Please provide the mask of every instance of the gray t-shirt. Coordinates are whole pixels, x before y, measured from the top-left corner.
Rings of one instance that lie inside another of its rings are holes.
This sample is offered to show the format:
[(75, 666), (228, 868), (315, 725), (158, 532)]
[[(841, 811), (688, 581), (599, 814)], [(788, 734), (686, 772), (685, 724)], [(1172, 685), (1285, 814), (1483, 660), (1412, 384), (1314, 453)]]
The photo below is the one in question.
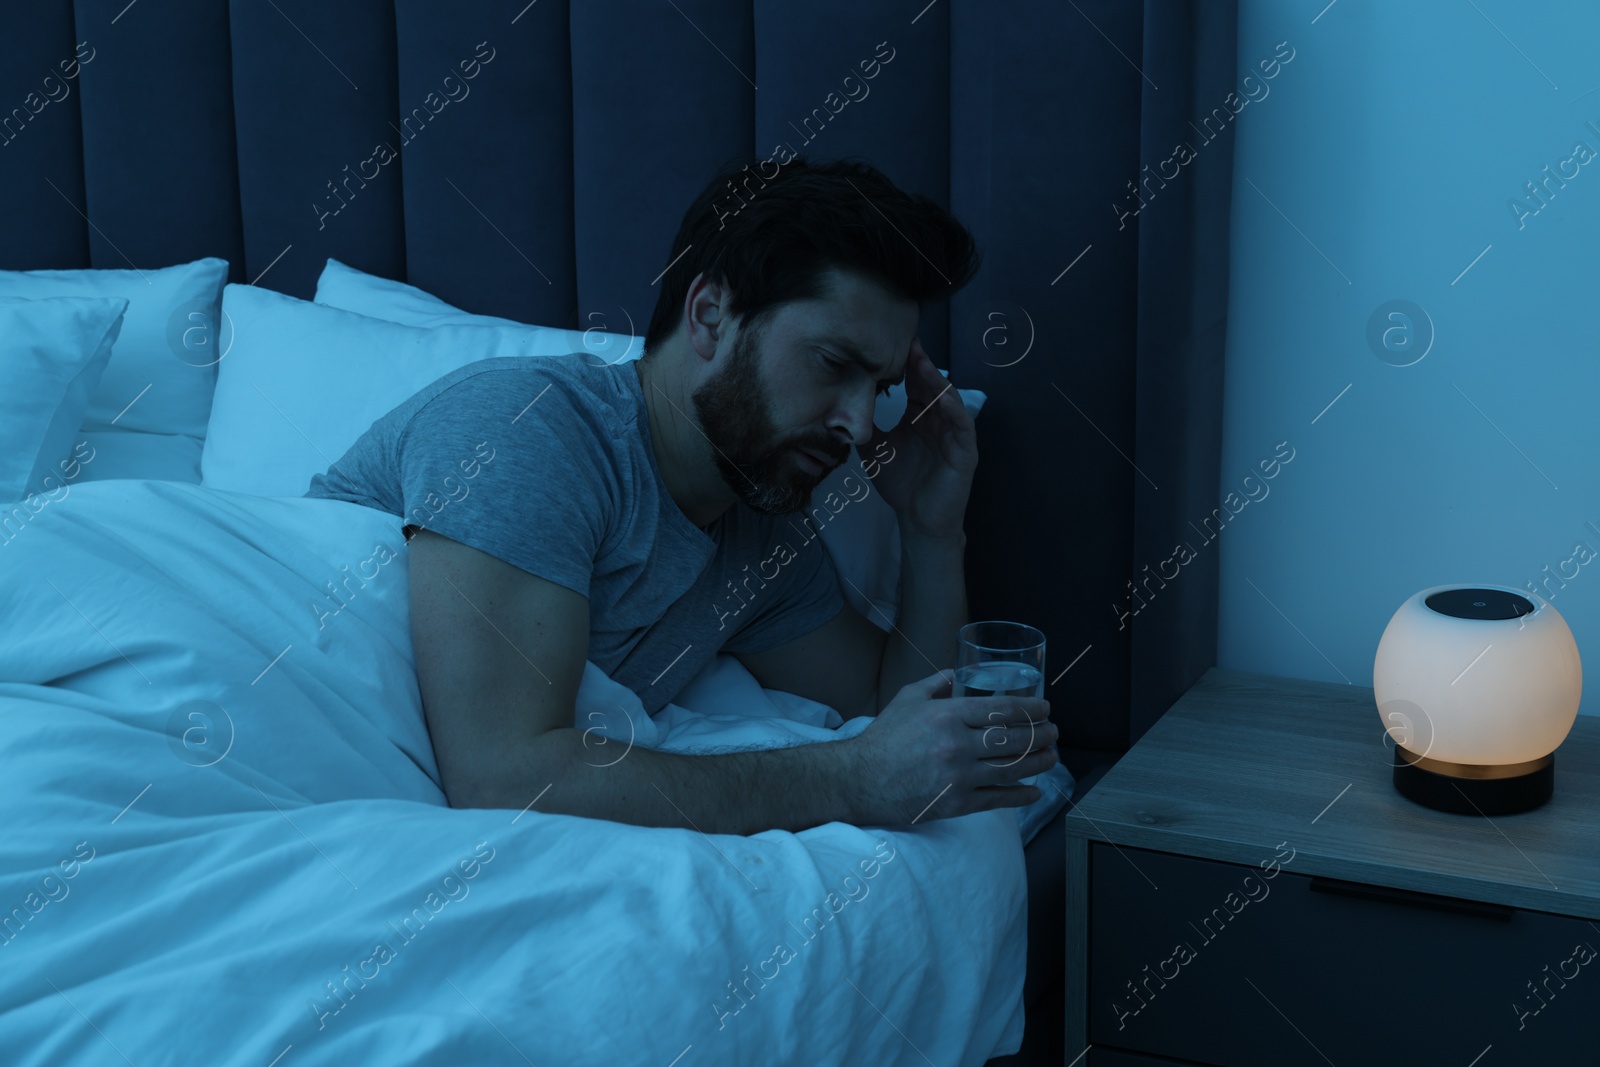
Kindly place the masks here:
[(350, 501), (404, 518), (408, 539), (414, 526), (426, 528), (586, 596), (591, 607), (588, 659), (639, 695), (648, 714), (661, 709), (720, 651), (744, 653), (766, 650), (817, 629), (845, 608), (835, 567), (813, 524), (800, 516), (766, 516), (738, 501), (702, 532), (673, 501), (656, 464), (642, 386), (630, 361), (610, 366), (578, 351), (567, 356), (487, 358), (443, 375), (376, 421), (328, 471), (314, 476), (305, 495)]

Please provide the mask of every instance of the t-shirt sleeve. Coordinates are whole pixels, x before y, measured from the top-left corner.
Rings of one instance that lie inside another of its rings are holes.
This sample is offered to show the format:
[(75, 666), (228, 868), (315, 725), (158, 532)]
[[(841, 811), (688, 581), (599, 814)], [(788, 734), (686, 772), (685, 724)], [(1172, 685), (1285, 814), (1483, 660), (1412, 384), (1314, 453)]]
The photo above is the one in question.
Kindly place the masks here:
[(781, 566), (778, 580), (784, 583), (775, 596), (760, 599), (766, 606), (751, 617), (724, 644), (722, 651), (733, 653), (754, 653), (774, 648), (811, 632), (832, 619), (846, 606), (839, 584), (837, 570), (822, 540), (818, 538), (808, 542)]
[(398, 450), (403, 524), (421, 527), (489, 554), (530, 573), (588, 596), (596, 562), (609, 535), (618, 495), (614, 442), (601, 412), (585, 405), (568, 384), (557, 380), (546, 389), (531, 375), (484, 371), (443, 390), (415, 413), (400, 435)]

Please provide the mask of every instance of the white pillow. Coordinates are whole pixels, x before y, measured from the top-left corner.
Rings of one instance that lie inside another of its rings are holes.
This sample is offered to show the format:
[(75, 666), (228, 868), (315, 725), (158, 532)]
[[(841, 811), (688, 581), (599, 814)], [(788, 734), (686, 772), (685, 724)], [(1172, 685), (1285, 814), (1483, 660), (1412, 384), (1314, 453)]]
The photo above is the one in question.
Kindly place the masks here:
[[(25, 299), (0, 296), (0, 379), (7, 383), (0, 391), (0, 500), (9, 503), (33, 494), (54, 492), (87, 470), (78, 430), (91, 397), (107, 365), (130, 302), (122, 298), (67, 298)], [(8, 541), (20, 531), (13, 529), (14, 508), (4, 516), (3, 539)]]
[[(807, 511), (830, 553), (841, 578), (841, 590), (849, 604), (884, 630), (888, 631), (898, 612), (900, 560), (898, 517), (873, 488), (860, 458), (853, 456), (814, 489), (811, 508)], [(360, 271), (329, 257), (317, 285), (315, 301), (377, 318), (419, 327), (472, 324), (558, 335), (550, 342), (559, 353), (587, 350), (612, 363), (640, 358), (644, 339), (596, 330), (580, 331), (541, 327), (465, 312), (412, 285)], [(889, 430), (902, 418), (906, 403), (903, 386), (896, 386), (878, 400), (873, 421), (880, 429)], [(987, 396), (980, 390), (957, 390), (970, 417), (977, 417)]]
[(125, 298), (127, 305), (122, 328), (84, 413), (83, 430), (94, 433), (96, 459), (82, 470), (85, 481), (115, 477), (144, 477), (195, 482), (217, 374), (220, 299), (228, 270), (228, 261), (213, 257), (159, 269), (135, 270), (108, 269), (0, 271), (0, 296), (28, 298), (55, 297)]
[(533, 353), (541, 355), (588, 351), (608, 363), (614, 364), (639, 359), (645, 349), (642, 338), (595, 329), (572, 330), (527, 324), (492, 316), (472, 314), (447, 303), (415, 286), (363, 272), (329, 257), (319, 280), (314, 298), (315, 302), (379, 319), (419, 327), (431, 328), (446, 325), (496, 326), (540, 332), (550, 350)]
[(327, 470), (372, 423), (436, 379), (465, 364), (496, 357), (565, 355), (574, 350), (560, 342), (559, 331), (449, 325), (428, 329), (405, 326), (298, 299), (254, 286), (231, 284), (224, 289), (223, 314), (233, 327), (232, 346), (221, 363), (202, 459), (202, 485), (263, 496), (302, 496), (314, 474)]

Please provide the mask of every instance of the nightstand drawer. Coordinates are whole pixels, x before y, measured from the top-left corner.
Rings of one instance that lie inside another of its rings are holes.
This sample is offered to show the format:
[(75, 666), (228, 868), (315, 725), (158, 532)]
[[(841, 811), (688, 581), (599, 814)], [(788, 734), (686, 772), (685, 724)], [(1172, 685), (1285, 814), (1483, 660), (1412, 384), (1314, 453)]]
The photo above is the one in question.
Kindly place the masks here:
[(1595, 1063), (1593, 1020), (1600, 1011), (1600, 932), (1584, 920), (1306, 876), (1295, 872), (1293, 843), (1260, 850), (1265, 869), (1095, 842), (1090, 845), (1088, 1022), (1090, 1043), (1229, 1067), (1471, 1064), (1492, 1045), (1482, 1067), (1509, 1063), (1555, 1065)]

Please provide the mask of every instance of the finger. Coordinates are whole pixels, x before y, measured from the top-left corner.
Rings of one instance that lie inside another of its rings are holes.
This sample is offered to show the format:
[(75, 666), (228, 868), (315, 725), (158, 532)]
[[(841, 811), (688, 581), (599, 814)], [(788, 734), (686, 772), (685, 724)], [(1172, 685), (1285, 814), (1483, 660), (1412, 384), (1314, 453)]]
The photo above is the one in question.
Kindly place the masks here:
[(1057, 729), (1051, 722), (1030, 723), (1019, 726), (1003, 727), (992, 727), (982, 731), (982, 737), (976, 747), (978, 757), (992, 766), (1004, 768), (1016, 765), (1025, 757), (1052, 748), (1057, 739)]
[(918, 341), (914, 341), (909, 359), (905, 385), (908, 402), (908, 411), (919, 412), (931, 404), (946, 381)]
[(976, 443), (975, 425), (955, 387), (946, 382), (942, 387), (946, 390), (939, 398), (933, 409), (922, 421), (926, 423), (934, 423), (932, 429), (937, 432), (941, 442), (949, 441), (962, 448), (974, 448)]
[(1012, 807), (1023, 807), (1042, 799), (1043, 791), (1036, 786), (1011, 785), (980, 787), (974, 790), (974, 797), (978, 799), (972, 811), (981, 811)]
[(960, 434), (969, 434), (973, 431), (975, 424), (971, 416), (966, 410), (966, 406), (958, 391), (952, 384), (949, 392), (940, 401), (945, 404), (947, 414), (952, 427)]
[(960, 719), (969, 726), (980, 727), (1044, 722), (1049, 719), (1050, 707), (1049, 701), (1043, 698), (996, 696), (972, 696), (961, 698)]
[(1054, 723), (1047, 721), (989, 726), (980, 731), (974, 730), (983, 757), (1014, 756), (1019, 753), (1042, 749), (1055, 743), (1059, 735), (1059, 729)]
[(925, 350), (920, 343), (920, 338), (914, 336), (908, 356), (908, 371), (912, 373), (921, 373), (923, 364), (932, 363)]
[(983, 780), (992, 785), (1006, 785), (1041, 774), (1051, 769), (1059, 760), (1059, 753), (1055, 746), (1049, 746), (1006, 761), (984, 760), (990, 770)]
[(914, 339), (912, 351), (914, 357), (919, 357), (930, 381), (934, 380), (932, 376), (937, 376), (937, 382), (941, 387), (950, 380), (938, 367), (922, 347), (919, 339)]
[(916, 418), (916, 425), (923, 433), (940, 434), (956, 427), (958, 418), (965, 413), (959, 395), (952, 385), (935, 371), (936, 378), (928, 382), (924, 391), (908, 408)]
[(900, 425), (908, 428), (929, 445), (937, 446), (950, 432), (961, 430), (957, 420), (965, 414), (958, 395), (941, 376), (936, 382), (927, 382), (913, 393), (908, 387), (906, 410)]
[(935, 406), (935, 410), (930, 412), (930, 417), (937, 413), (941, 418), (948, 417), (948, 402), (958, 396), (953, 386), (942, 374), (929, 358), (925, 357), (923, 363), (925, 370), (924, 379), (926, 400), (923, 407)]

